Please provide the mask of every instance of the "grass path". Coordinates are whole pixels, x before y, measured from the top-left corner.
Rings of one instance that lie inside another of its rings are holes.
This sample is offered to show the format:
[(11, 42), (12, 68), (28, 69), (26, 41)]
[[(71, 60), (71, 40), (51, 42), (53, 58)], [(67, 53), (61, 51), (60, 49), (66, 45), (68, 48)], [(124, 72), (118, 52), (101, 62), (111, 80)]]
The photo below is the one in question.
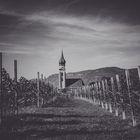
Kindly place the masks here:
[[(12, 118), (9, 122), (7, 128), (7, 132), (3, 133), (0, 134), (0, 137), (3, 138), (2, 140), (39, 140), (140, 140), (140, 127), (133, 128), (129, 125), (128, 121), (123, 121), (109, 113), (97, 106), (84, 101), (79, 100), (62, 98), (58, 98), (54, 103), (45, 108), (28, 107), (20, 110), (20, 115), (16, 118)], [(11, 125), (13, 129), (10, 129)], [(10, 130), (8, 134), (8, 129)]]

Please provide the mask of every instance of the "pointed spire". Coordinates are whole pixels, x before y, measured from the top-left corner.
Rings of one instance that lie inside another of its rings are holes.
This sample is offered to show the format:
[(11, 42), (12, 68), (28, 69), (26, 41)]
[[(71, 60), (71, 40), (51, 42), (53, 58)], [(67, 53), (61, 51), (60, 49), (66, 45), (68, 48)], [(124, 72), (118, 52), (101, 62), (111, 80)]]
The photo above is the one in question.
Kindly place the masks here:
[(62, 48), (61, 54), (61, 58), (63, 58), (64, 60), (63, 50)]
[(66, 62), (63, 54), (63, 48), (61, 52), (61, 57), (59, 61), (59, 65), (64, 65), (64, 67)]

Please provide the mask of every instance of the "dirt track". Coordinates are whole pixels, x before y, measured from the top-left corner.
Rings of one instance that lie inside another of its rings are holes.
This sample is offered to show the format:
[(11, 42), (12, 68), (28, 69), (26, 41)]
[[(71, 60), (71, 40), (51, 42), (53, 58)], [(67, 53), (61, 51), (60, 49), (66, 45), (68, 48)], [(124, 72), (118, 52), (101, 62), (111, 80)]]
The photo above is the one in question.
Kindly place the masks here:
[(12, 140), (140, 140), (140, 130), (139, 126), (135, 128), (131, 128), (130, 123), (128, 123), (128, 120), (124, 121), (116, 117), (104, 110), (95, 105), (88, 103), (84, 101), (71, 99), (59, 98), (56, 102), (49, 105), (45, 108), (42, 108), (28, 107), (20, 110), (20, 115), (16, 118), (12, 118), (9, 122), (7, 128), (7, 132), (0, 134), (2, 139), (3, 140), (9, 139)]

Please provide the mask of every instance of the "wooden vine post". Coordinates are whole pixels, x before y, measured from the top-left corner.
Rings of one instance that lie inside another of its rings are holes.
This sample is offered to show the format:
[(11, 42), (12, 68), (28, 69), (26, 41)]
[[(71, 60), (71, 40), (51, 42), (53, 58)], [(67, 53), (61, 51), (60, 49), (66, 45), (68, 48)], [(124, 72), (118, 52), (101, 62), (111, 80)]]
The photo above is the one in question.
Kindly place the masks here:
[[(140, 89), (140, 67), (139, 65), (137, 69), (138, 69), (139, 82), (139, 91)], [(139, 97), (139, 103), (140, 101), (140, 95)]]
[(107, 96), (108, 100), (108, 108), (110, 113), (114, 112), (113, 111), (112, 109), (111, 98), (109, 92), (109, 87), (107, 79), (105, 80), (107, 92), (108, 98)]
[(99, 105), (100, 104), (99, 100), (99, 96), (98, 92), (99, 94), (98, 89), (98, 83), (96, 81), (95, 86), (96, 92), (96, 96), (97, 104)]
[(84, 98), (86, 98), (86, 86), (84, 86)]
[(99, 82), (95, 82), (98, 84), (96, 84), (97, 88), (97, 94), (98, 100), (98, 104), (101, 105), (100, 96), (100, 91), (99, 86)]
[(105, 79), (105, 84), (104, 82), (105, 86), (105, 98), (106, 100), (105, 107), (107, 111), (109, 109), (108, 102), (108, 88), (107, 79)]
[(41, 74), (41, 80), (43, 83), (43, 74)]
[(100, 94), (101, 106), (103, 108), (104, 108), (103, 99), (103, 95), (102, 86), (102, 82), (100, 80), (99, 84)]
[(119, 97), (121, 101), (122, 111), (122, 119), (125, 120), (126, 118), (126, 113), (124, 107), (123, 97), (121, 96), (123, 96), (122, 93), (121, 89), (120, 78), (118, 74), (116, 76), (117, 85)]
[(139, 81), (139, 85), (140, 83), (140, 66), (138, 66), (138, 71)]
[[(44, 86), (44, 76), (45, 75), (41, 74), (41, 85)], [(40, 100), (41, 99), (40, 105), (41, 103), (41, 107), (42, 106), (44, 102), (44, 98), (41, 96)]]
[(105, 85), (104, 80), (100, 81), (102, 82), (102, 88), (103, 100), (103, 105), (105, 109), (106, 104), (105, 106), (106, 102), (105, 89)]
[(95, 105), (97, 103), (96, 92), (96, 84), (95, 82), (93, 86), (93, 91), (94, 101)]
[(95, 93), (96, 95), (95, 88), (95, 83), (93, 83), (92, 88), (93, 88), (92, 92), (93, 98), (93, 103), (96, 104), (96, 100)]
[(89, 98), (91, 101), (91, 92), (90, 94), (91, 89), (91, 85), (89, 85)]
[(111, 77), (111, 85), (113, 97), (114, 103), (115, 112), (115, 116), (118, 116), (118, 105), (116, 99), (116, 93), (115, 88), (114, 79), (115, 78)]
[(37, 106), (39, 109), (40, 105), (40, 100), (39, 102), (40, 98), (40, 75), (38, 71), (37, 74)]
[(17, 60), (14, 60), (14, 77), (15, 87), (16, 85), (15, 90), (15, 113), (17, 116), (18, 112), (18, 97), (17, 84), (17, 78), (18, 80), (17, 73)]
[(3, 95), (2, 90), (2, 52), (0, 52), (0, 125), (2, 123), (3, 115), (3, 108), (2, 99)]
[(134, 109), (131, 96), (132, 93), (131, 88), (131, 83), (129, 70), (127, 70), (129, 69), (125, 70), (126, 79), (127, 85), (127, 87), (129, 99), (131, 110), (131, 111), (132, 125), (135, 126), (136, 126), (136, 120), (134, 112)]

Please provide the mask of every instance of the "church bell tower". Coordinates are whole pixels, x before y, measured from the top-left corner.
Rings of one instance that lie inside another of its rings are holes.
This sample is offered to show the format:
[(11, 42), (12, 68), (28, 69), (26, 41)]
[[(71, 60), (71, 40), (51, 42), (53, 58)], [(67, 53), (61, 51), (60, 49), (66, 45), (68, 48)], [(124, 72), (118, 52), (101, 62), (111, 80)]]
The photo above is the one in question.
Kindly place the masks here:
[(59, 88), (60, 90), (65, 88), (66, 86), (66, 71), (65, 66), (66, 62), (64, 58), (63, 51), (62, 51), (60, 60), (59, 61)]

